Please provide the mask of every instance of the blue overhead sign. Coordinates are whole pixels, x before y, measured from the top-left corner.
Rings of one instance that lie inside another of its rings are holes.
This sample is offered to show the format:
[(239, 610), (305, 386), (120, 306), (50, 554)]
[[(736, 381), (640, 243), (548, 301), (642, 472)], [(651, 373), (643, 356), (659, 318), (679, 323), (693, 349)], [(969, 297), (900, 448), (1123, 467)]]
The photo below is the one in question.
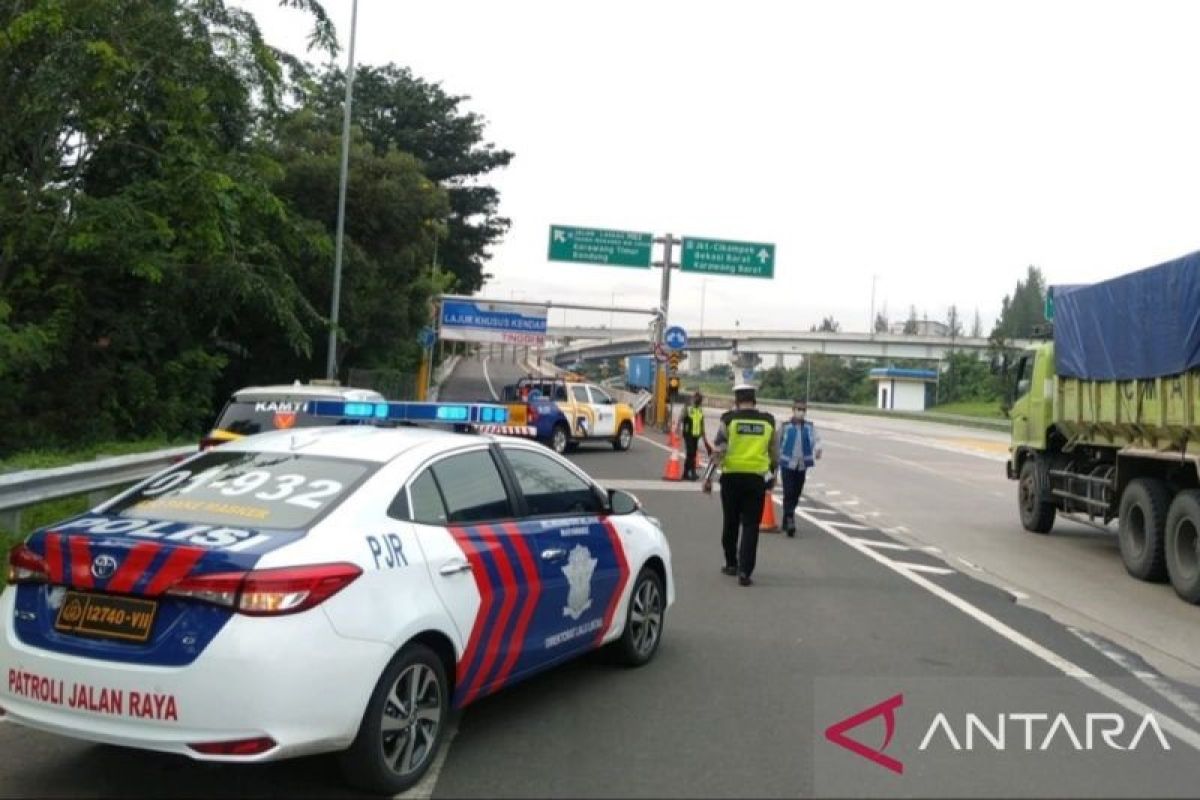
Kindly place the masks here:
[(436, 332), (432, 327), (426, 326), (420, 330), (418, 337), (419, 344), (424, 348), (432, 347), (437, 338)]
[(448, 340), (533, 345), (542, 345), (547, 331), (547, 311), (545, 307), (540, 307), (471, 300), (443, 299), (441, 313), (441, 339)]
[(664, 342), (670, 349), (677, 350), (681, 350), (686, 347), (688, 339), (685, 329), (679, 326), (672, 326), (666, 330), (664, 337)]

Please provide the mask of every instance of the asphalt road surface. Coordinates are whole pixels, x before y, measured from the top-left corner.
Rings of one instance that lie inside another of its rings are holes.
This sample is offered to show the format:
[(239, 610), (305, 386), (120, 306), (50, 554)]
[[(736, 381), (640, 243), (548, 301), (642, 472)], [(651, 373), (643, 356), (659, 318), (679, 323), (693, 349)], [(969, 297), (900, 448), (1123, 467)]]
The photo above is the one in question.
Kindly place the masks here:
[[(667, 453), (660, 436), (640, 437), (628, 453), (615, 453), (607, 444), (584, 447), (570, 457), (605, 485), (631, 490), (669, 531), (678, 593), (657, 659), (642, 670), (621, 669), (598, 657), (585, 658), (483, 700), (461, 714), (437, 772), (411, 795), (440, 797), (1153, 796), (1195, 797), (1200, 786), (1200, 691), (1183, 677), (1194, 660), (1200, 609), (1181, 604), (1166, 587), (1142, 585), (1125, 577), (1113, 544), (1074, 525), (1046, 538), (1021, 533), (995, 438), (973, 431), (817, 414), (826, 440), (825, 457), (810, 478), (797, 539), (763, 533), (755, 585), (744, 588), (720, 573), (719, 502), (692, 484), (660, 480)], [(248, 767), (194, 763), (182, 758), (98, 746), (0, 725), (0, 795), (28, 797), (304, 797), (346, 795), (330, 756)], [(863, 711), (861, 724), (845, 723), (841, 746), (834, 725)], [(468, 362), (457, 379), (479, 379)], [(1151, 662), (1175, 664), (1175, 675)], [(1115, 640), (1136, 638), (1139, 650)]]

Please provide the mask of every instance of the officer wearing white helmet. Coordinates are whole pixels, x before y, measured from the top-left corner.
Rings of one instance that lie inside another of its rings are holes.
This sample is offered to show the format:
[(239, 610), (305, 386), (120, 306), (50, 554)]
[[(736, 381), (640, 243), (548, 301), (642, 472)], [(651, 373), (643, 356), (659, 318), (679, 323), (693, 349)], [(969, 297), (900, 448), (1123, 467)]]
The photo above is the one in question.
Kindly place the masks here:
[(712, 492), (712, 477), (716, 468), (721, 467), (721, 498), (723, 514), (722, 543), (725, 561), (722, 573), (729, 575), (737, 575), (741, 586), (750, 586), (755, 565), (760, 521), (768, 490), (773, 486), (775, 473), (779, 460), (778, 428), (774, 416), (756, 409), (755, 387), (742, 383), (734, 387), (735, 408), (722, 416), (714, 441), (715, 452), (704, 474), (703, 492)]

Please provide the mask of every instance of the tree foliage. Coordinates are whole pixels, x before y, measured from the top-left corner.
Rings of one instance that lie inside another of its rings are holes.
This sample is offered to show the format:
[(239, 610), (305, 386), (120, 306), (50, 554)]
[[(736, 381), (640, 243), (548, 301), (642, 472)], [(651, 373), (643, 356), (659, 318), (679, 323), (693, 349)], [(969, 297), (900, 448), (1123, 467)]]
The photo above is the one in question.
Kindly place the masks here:
[(1003, 298), (1000, 315), (996, 322), (991, 335), (992, 339), (998, 342), (1014, 339), (1030, 338), (1033, 334), (1034, 326), (1045, 322), (1044, 313), (1046, 283), (1040, 269), (1031, 265), (1028, 269), (1024, 280), (1018, 280), (1013, 293)]
[[(0, 383), (0, 451), (197, 430), (209, 423), (216, 403), (235, 386), (314, 377), (323, 372), (330, 302), (341, 108), (320, 94), (330, 77), (265, 44), (251, 15), (217, 0), (14, 0), (0, 7)], [(402, 69), (386, 68), (379, 92), (410, 84), (423, 88), (423, 113), (377, 130), (365, 125), (356, 132), (349, 184), (345, 270), (341, 310), (342, 366), (413, 366), (415, 331), (429, 319), (429, 293), (449, 287), (477, 288), (488, 245), (503, 232), (494, 190), (467, 184), (512, 157), (482, 141), (482, 121)], [(317, 0), (282, 0), (312, 22), (311, 43), (331, 54), (336, 50), (332, 26)], [(431, 271), (432, 254), (449, 218), (445, 263), (455, 264), (455, 275)]]

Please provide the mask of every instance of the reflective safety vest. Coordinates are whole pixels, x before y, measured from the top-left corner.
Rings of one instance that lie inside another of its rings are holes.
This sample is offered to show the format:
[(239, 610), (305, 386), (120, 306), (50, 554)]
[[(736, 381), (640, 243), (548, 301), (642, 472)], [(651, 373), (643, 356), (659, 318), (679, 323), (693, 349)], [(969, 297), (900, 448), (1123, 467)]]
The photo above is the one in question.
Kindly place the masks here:
[(721, 467), (725, 474), (738, 473), (765, 474), (770, 468), (770, 458), (769, 447), (774, 431), (774, 418), (767, 414), (754, 410), (743, 410), (729, 413), (723, 420), (726, 426), (728, 439), (728, 447)]
[(703, 426), (704, 412), (702, 407), (690, 407), (687, 409), (688, 421), (687, 435), (693, 438), (699, 438), (703, 432)]

